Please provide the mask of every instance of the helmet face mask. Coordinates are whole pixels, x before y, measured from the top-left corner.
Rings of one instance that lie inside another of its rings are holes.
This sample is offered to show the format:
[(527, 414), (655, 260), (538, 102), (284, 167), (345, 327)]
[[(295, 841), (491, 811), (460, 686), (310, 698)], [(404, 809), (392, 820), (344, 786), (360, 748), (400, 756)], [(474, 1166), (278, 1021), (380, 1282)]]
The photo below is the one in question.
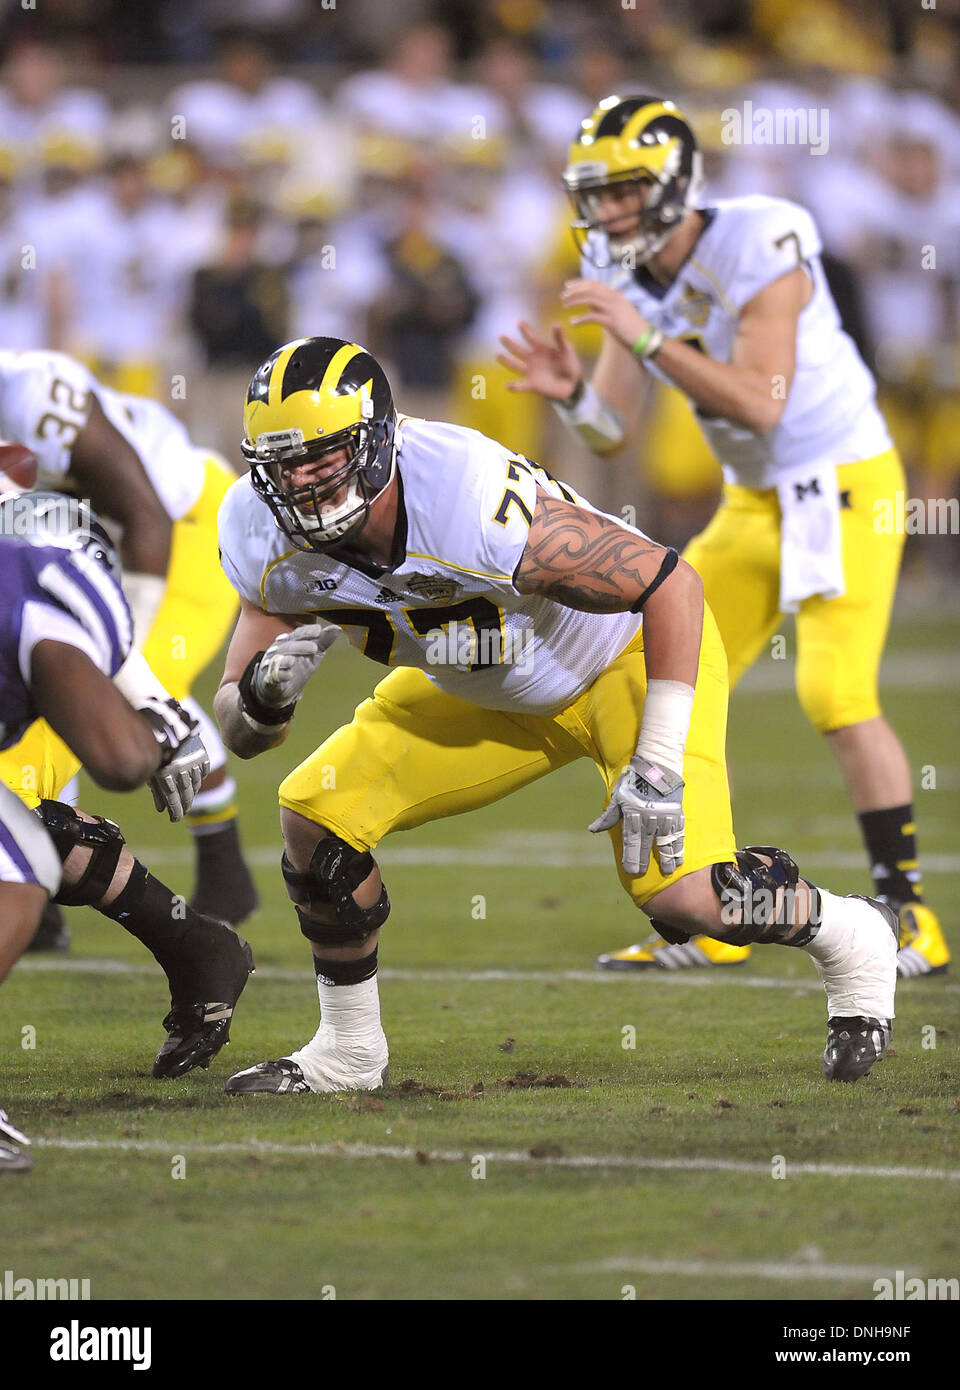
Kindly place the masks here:
[[(571, 228), (580, 254), (599, 269), (618, 263), (631, 269), (646, 262), (662, 248), (698, 197), (701, 183), (701, 159), (692, 130), (672, 102), (643, 96), (605, 99), (582, 124), (579, 137), (572, 147), (563, 182), (577, 214)], [(638, 194), (636, 210), (626, 208), (618, 215), (616, 202), (628, 203), (630, 191)], [(633, 226), (615, 231), (608, 230), (633, 215)]]
[[(368, 425), (360, 425), (324, 440), (322, 446), (306, 446), (299, 431), (291, 432), (298, 436), (288, 447), (280, 448), (267, 436), (260, 436), (251, 468), (251, 480), (255, 491), (268, 503), (279, 526), (299, 548), (310, 550), (325, 549), (340, 542), (366, 520), (372, 495), (363, 472), (370, 446), (370, 430)], [(291, 486), (289, 476), (294, 471), (338, 453), (345, 455), (342, 464), (313, 481)]]
[[(247, 433), (240, 447), (251, 468), (251, 486), (269, 507), (279, 528), (298, 549), (321, 553), (337, 545), (365, 524), (372, 502), (393, 477), (396, 415), (388, 383), (377, 362), (362, 348), (339, 339), (319, 338), (299, 341), (277, 351), (256, 373), (248, 391), (245, 418)], [(316, 466), (331, 455), (340, 455), (325, 471), (317, 471)], [(292, 485), (292, 475), (302, 469), (307, 474)]]

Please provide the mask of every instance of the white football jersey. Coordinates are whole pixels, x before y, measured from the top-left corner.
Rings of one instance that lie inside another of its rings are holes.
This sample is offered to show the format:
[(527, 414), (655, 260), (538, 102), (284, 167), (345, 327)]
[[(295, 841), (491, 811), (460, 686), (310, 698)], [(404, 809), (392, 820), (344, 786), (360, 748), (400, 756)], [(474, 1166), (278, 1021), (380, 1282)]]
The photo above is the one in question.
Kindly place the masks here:
[(18, 208), (7, 221), (0, 221), (0, 347), (21, 348), (40, 347), (48, 340), (47, 287), (45, 245), (38, 245), (37, 226)]
[(419, 667), (441, 690), (486, 708), (548, 714), (566, 706), (590, 685), (631, 640), (641, 624), (640, 615), (629, 612), (601, 615), (573, 610), (548, 599), (519, 594), (512, 580), (527, 542), (538, 487), (592, 512), (597, 510), (539, 467), (476, 431), (450, 424), (403, 417), (398, 427), (398, 471), (402, 490), (395, 566), (374, 576), (329, 555), (296, 551), (245, 475), (230, 486), (219, 513), (222, 566), (237, 592), (264, 611), (299, 616), (305, 622), (330, 621), (342, 627), (352, 645), (384, 665)]
[(156, 493), (172, 521), (180, 520), (197, 502), (204, 485), (206, 451), (193, 446), (183, 425), (159, 403), (143, 397), (118, 393), (100, 384), (83, 364), (62, 353), (43, 351), (19, 352), (0, 350), (0, 438), (26, 445), (36, 454), (39, 464), (37, 487), (59, 489), (69, 472), (73, 445), (88, 416), (91, 395), (95, 395), (108, 419), (137, 453)]
[(152, 360), (162, 353), (184, 304), (188, 287), (189, 248), (184, 245), (185, 225), (177, 211), (161, 199), (151, 199), (134, 212), (123, 212), (113, 198), (96, 188), (89, 198), (79, 203), (69, 224), (61, 228), (58, 239), (58, 266), (69, 277), (72, 319), (71, 332), (76, 343), (83, 345), (84, 354), (110, 361)]
[[(671, 285), (661, 287), (642, 266), (631, 273), (618, 265), (599, 270), (584, 261), (581, 274), (615, 286), (654, 324), (720, 362), (730, 362), (741, 309), (763, 289), (802, 263), (813, 277), (813, 295), (799, 316), (795, 372), (780, 422), (771, 434), (762, 436), (722, 418), (706, 414), (691, 402), (706, 440), (721, 463), (726, 481), (754, 488), (769, 488), (794, 468), (815, 464), (841, 464), (872, 457), (892, 447), (890, 437), (875, 401), (875, 382), (849, 336), (844, 332), (819, 259), (822, 244), (812, 216), (801, 206), (780, 198), (755, 195), (720, 201), (704, 210), (706, 226)], [(655, 376), (672, 385), (654, 360), (646, 364)]]

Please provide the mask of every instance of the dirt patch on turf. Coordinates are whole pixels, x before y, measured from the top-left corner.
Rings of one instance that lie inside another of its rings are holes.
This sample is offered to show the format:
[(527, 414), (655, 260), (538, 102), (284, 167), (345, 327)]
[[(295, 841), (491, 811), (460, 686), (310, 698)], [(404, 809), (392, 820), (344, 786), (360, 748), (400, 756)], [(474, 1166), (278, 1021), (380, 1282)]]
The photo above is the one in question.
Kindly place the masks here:
[(540, 1076), (531, 1072), (519, 1071), (512, 1076), (496, 1082), (496, 1086), (509, 1089), (558, 1088), (569, 1088), (574, 1084), (563, 1074), (551, 1074)]
[(439, 1096), (443, 1088), (420, 1083), (411, 1078), (402, 1081), (396, 1086), (390, 1088), (389, 1094), (396, 1096), (420, 1096), (424, 1095)]
[[(409, 1097), (430, 1096), (445, 1101), (482, 1099), (486, 1093), (487, 1087), (483, 1080), (478, 1080), (467, 1089), (449, 1088), (425, 1084), (408, 1077), (386, 1093), (389, 1097)], [(539, 1075), (533, 1072), (519, 1071), (513, 1075), (490, 1083), (490, 1088), (510, 1090), (521, 1090), (541, 1088), (550, 1089), (569, 1088), (574, 1085), (564, 1074), (553, 1074)]]

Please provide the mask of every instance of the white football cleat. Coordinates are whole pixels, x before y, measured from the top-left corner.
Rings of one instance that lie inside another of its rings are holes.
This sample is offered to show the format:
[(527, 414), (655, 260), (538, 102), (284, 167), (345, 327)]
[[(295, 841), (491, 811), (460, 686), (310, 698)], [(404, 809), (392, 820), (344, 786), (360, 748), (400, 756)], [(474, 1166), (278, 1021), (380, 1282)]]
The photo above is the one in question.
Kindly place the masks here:
[(333, 1027), (322, 1022), (314, 1038), (301, 1049), (275, 1062), (262, 1062), (229, 1078), (224, 1089), (231, 1094), (267, 1093), (288, 1094), (310, 1091), (321, 1094), (349, 1091), (372, 1091), (388, 1085), (388, 1049), (385, 1035), (379, 1027), (363, 1045), (354, 1041), (337, 1047)]

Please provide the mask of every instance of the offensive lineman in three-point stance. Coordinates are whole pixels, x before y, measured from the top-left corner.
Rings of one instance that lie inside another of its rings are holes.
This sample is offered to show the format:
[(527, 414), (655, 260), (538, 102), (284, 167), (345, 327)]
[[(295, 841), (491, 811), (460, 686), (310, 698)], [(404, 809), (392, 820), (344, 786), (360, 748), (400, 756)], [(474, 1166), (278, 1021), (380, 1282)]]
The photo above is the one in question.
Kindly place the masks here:
[[(826, 989), (829, 1021), (823, 1071), (829, 1079), (856, 1081), (882, 1056), (890, 1036), (896, 976), (896, 916), (869, 898), (837, 896), (802, 879), (788, 854), (771, 846), (736, 851), (725, 768), (726, 660), (699, 578), (676, 554), (594, 508), (537, 465), (472, 430), (397, 415), (388, 383), (378, 363), (359, 345), (317, 337), (286, 344), (260, 365), (247, 392), (243, 450), (252, 470), (231, 487), (219, 513), (222, 563), (243, 604), (214, 706), (227, 747), (250, 758), (282, 742), (298, 701), (339, 627), (367, 655), (392, 669), (353, 717), (282, 782), (283, 876), (313, 954), (321, 1007), (320, 1029), (303, 1047), (240, 1072), (226, 1084), (231, 1093), (364, 1090), (384, 1085), (388, 1058), (377, 993), (377, 944), (390, 904), (371, 852), (386, 833), (485, 805), (579, 757), (592, 758), (607, 788), (606, 808), (590, 829), (610, 833), (625, 891), (666, 931), (699, 932), (737, 943), (764, 942), (802, 948), (812, 957)], [(528, 660), (510, 662), (522, 636)]]

